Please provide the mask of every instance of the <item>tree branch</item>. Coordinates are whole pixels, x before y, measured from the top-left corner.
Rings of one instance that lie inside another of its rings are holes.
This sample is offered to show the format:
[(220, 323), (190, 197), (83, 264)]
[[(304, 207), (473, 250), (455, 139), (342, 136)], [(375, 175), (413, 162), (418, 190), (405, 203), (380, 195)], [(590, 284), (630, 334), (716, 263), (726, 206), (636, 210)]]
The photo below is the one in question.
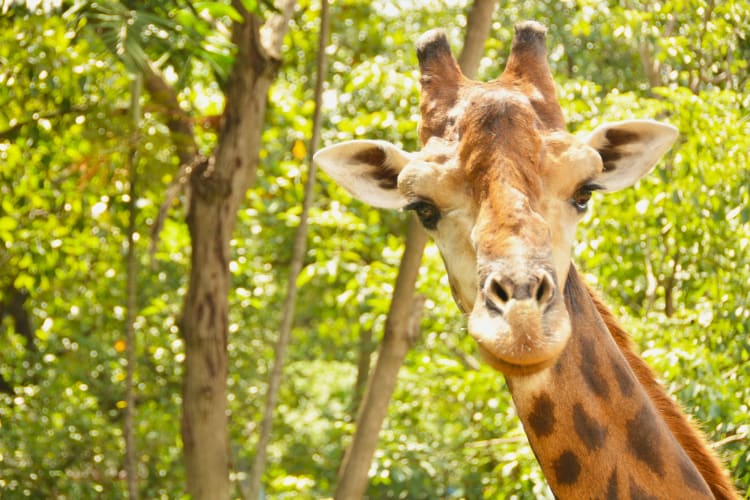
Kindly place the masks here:
[(151, 228), (151, 241), (149, 253), (153, 259), (160, 233), (167, 215), (175, 200), (184, 189), (188, 189), (188, 179), (192, 168), (199, 163), (198, 147), (195, 138), (192, 118), (179, 104), (175, 91), (157, 71), (150, 65), (146, 65), (143, 69), (143, 82), (152, 100), (166, 116), (166, 124), (170, 132), (170, 137), (175, 147), (179, 162), (178, 172), (165, 191), (164, 199), (160, 205), (158, 214)]
[(139, 130), (141, 116), (140, 101), (142, 85), (141, 75), (136, 75), (131, 84), (131, 105), (132, 131), (127, 165), (129, 172), (129, 188), (127, 242), (127, 252), (125, 261), (126, 275), (126, 302), (127, 316), (125, 321), (126, 361), (125, 399), (126, 403), (124, 418), (125, 454), (125, 466), (127, 487), (129, 500), (138, 500), (139, 496), (137, 468), (138, 456), (135, 437), (135, 411), (136, 401), (134, 380), (136, 364), (136, 340), (135, 327), (137, 303), (137, 266), (135, 246), (135, 238), (137, 218), (137, 183), (138, 179), (137, 162), (137, 146), (140, 135)]
[(84, 113), (92, 109), (87, 105), (81, 105), (79, 106), (74, 106), (69, 108), (56, 110), (45, 113), (34, 113), (31, 118), (17, 122), (15, 124), (4, 130), (0, 131), (0, 140), (13, 140), (23, 127), (29, 125), (35, 125), (42, 119), (47, 119), (58, 118), (73, 113)]
[(467, 17), (467, 27), (464, 45), (458, 60), (458, 63), (461, 68), (463, 73), (469, 78), (473, 78), (477, 72), (482, 55), (484, 51), (484, 45), (489, 34), (491, 26), (493, 14), (497, 0), (475, 0), (475, 1)]
[(738, 433), (726, 437), (709, 445), (713, 449), (718, 449), (731, 443), (744, 441), (748, 438), (748, 434), (744, 433)]
[(472, 355), (462, 350), (450, 336), (448, 333), (444, 333), (439, 336), (442, 341), (448, 348), (461, 362), (465, 369), (475, 371), (480, 369), (481, 365), (479, 361)]
[(170, 136), (175, 147), (181, 166), (190, 164), (198, 151), (194, 133), (192, 118), (180, 105), (173, 87), (167, 83), (163, 76), (151, 65), (147, 65), (143, 70), (143, 77), (144, 85), (154, 103), (158, 105), (166, 117), (166, 124), (170, 132)]
[[(305, 185), (300, 223), (295, 232), (285, 300), (282, 307), (282, 316), (266, 398), (266, 402), (253, 464), (251, 468), (246, 497), (253, 499), (260, 497), (262, 478), (266, 468), (267, 450), (271, 437), (273, 417), (276, 412), (279, 391), (283, 376), (283, 369), (293, 324), (297, 293), (297, 279), (302, 268), (307, 247), (308, 217), (314, 195), (315, 177), (316, 170), (313, 157), (320, 140), (322, 96), (327, 70), (327, 56), (325, 49), (328, 43), (330, 27), (329, 0), (321, 0), (321, 20), (318, 47), (315, 90), (314, 95), (315, 107), (309, 151), (309, 164), (308, 175)], [(283, 34), (272, 33), (270, 44), (279, 43), (271, 49), (279, 49)], [(282, 25), (275, 21), (272, 25), (278, 31)]]
[(527, 438), (524, 436), (517, 436), (519, 437), (503, 438), (497, 438), (466, 443), (463, 447), (470, 448), (484, 448), (497, 445), (512, 444), (524, 443), (527, 442)]

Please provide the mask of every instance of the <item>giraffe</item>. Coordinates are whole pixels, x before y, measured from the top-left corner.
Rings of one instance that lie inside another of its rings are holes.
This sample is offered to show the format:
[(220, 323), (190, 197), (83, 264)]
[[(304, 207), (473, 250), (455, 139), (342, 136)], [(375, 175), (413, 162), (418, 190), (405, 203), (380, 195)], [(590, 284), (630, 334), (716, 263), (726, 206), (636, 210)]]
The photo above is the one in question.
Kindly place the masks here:
[(330, 146), (316, 153), (315, 162), (353, 196), (376, 207), (412, 210), (433, 238), (443, 258), (455, 303), (468, 318), (468, 329), (485, 361), (504, 375), (529, 442), (553, 492), (560, 498), (738, 498), (730, 481), (698, 431), (656, 381), (655, 375), (634, 351), (629, 339), (607, 308), (582, 281), (570, 259), (576, 226), (586, 211), (593, 191), (612, 192), (631, 186), (650, 171), (675, 140), (678, 132), (672, 126), (646, 119), (603, 124), (584, 137), (567, 134), (546, 55), (546, 28), (533, 21), (517, 24), (509, 59), (501, 76), (488, 83), (473, 82), (462, 75), (442, 30), (427, 31), (416, 43), (421, 75), (421, 151), (409, 153), (384, 140), (354, 140)]

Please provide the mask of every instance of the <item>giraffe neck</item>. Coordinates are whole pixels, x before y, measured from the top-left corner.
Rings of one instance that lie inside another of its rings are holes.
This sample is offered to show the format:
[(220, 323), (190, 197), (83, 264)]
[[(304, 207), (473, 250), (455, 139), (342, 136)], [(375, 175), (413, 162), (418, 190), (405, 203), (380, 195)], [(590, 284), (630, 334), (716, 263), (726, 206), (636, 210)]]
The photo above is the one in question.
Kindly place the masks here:
[(532, 448), (555, 495), (559, 498), (691, 498), (713, 498), (705, 481), (675, 438), (634, 374), (612, 338), (575, 270), (572, 266), (565, 286), (566, 304), (571, 317), (572, 335), (556, 366), (531, 376), (507, 377), (509, 387)]

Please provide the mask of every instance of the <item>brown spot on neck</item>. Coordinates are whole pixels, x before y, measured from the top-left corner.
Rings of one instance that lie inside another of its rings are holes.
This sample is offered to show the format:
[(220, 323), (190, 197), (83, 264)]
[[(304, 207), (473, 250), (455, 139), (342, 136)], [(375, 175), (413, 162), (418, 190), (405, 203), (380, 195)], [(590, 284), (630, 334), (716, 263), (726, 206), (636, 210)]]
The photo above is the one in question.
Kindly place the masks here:
[(554, 414), (554, 404), (548, 394), (544, 393), (536, 397), (534, 402), (532, 411), (529, 415), (528, 419), (529, 425), (534, 433), (539, 437), (543, 437), (552, 434), (556, 421)]
[(656, 496), (648, 494), (647, 492), (638, 485), (632, 477), (630, 477), (629, 484), (630, 496), (631, 500), (658, 500)]
[(580, 338), (581, 364), (581, 372), (588, 388), (596, 395), (603, 399), (608, 400), (610, 394), (609, 386), (601, 370), (600, 362), (597, 357), (596, 350), (592, 339)]
[(593, 451), (602, 448), (606, 440), (608, 431), (606, 425), (602, 425), (594, 418), (589, 415), (584, 409), (582, 404), (578, 403), (573, 406), (573, 422), (576, 433), (589, 451)]
[(613, 358), (610, 363), (613, 368), (614, 375), (622, 395), (627, 398), (631, 397), (633, 395), (635, 382), (633, 376), (628, 369), (626, 365)]
[(581, 471), (581, 466), (578, 458), (575, 453), (566, 449), (554, 463), (553, 465), (557, 482), (561, 485), (572, 485), (577, 481)]
[(635, 416), (635, 417), (627, 422), (626, 427), (629, 449), (637, 459), (647, 464), (652, 471), (661, 476), (665, 473), (663, 456), (661, 452), (662, 442), (661, 430), (658, 425), (657, 416), (650, 405), (646, 404), (642, 408)]
[(608, 481), (607, 488), (607, 492), (606, 496), (607, 500), (618, 500), (619, 496), (619, 488), (617, 476), (617, 469), (616, 467), (612, 472)]

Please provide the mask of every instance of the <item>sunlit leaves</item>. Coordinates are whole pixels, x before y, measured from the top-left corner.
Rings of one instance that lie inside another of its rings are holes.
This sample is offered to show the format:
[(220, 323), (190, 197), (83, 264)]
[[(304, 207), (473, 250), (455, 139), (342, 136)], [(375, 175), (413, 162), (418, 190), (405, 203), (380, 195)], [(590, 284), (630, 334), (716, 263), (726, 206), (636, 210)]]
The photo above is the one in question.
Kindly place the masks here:
[(208, 63), (221, 82), (227, 79), (232, 60), (233, 46), (228, 39), (231, 21), (242, 21), (242, 16), (231, 6), (223, 2), (205, 1), (179, 7), (161, 2), (143, 2), (134, 7), (118, 1), (106, 0), (97, 2), (79, 1), (64, 14), (79, 33), (88, 29), (94, 29), (113, 55), (119, 58), (131, 72), (140, 71), (152, 65), (161, 68), (171, 67), (178, 77), (177, 88), (183, 88), (188, 82), (193, 58)]
[[(60, 18), (59, 10), (33, 16), (14, 3), (0, 48), (0, 301), (9, 286), (25, 290), (38, 353), (31, 350), (8, 315), (0, 322), (0, 376), (12, 385), (12, 394), (0, 393), (0, 488), (10, 496), (71, 497), (123, 496), (121, 420), (123, 395), (123, 232), (128, 185), (123, 166), (129, 149), (127, 70), (117, 52), (157, 64), (194, 120), (198, 146), (208, 154), (214, 145), (223, 109), (222, 81), (235, 56), (227, 34), (236, 12), (227, 2), (154, 2), (98, 2), (97, 15)], [(747, 1), (715, 2), (707, 24), (708, 3), (699, 0), (611, 3), (570, 0), (510, 3), (497, 11), (479, 77), (497, 77), (505, 62), (515, 21), (534, 18), (548, 24), (550, 59), (570, 130), (582, 133), (605, 121), (638, 118), (666, 120), (681, 129), (679, 142), (654, 171), (634, 189), (596, 198), (579, 231), (575, 260), (627, 325), (647, 360), (714, 441), (730, 440), (719, 448), (739, 485), (750, 481), (747, 444), (750, 307), (747, 291), (750, 242)], [(266, 487), (269, 497), (330, 497), (343, 451), (354, 429), (354, 383), (360, 351), (369, 359), (382, 333), (402, 250), (405, 218), (399, 211), (378, 211), (355, 201), (323, 174), (319, 174), (305, 265), (299, 279), (299, 304)], [(371, 471), (371, 497), (536, 498), (550, 496), (514, 413), (503, 379), (486, 367), (469, 369), (476, 348), (452, 299), (440, 255), (428, 244), (418, 288), (427, 297), (420, 338), (404, 365)], [(257, 181), (248, 193), (232, 239), (229, 402), (234, 478), (242, 479), (252, 455), (303, 190), (312, 117), (312, 89), (319, 2), (302, 0), (285, 42), (280, 79), (271, 91)], [(184, 491), (179, 430), (180, 380), (185, 353), (176, 326), (189, 273), (190, 248), (182, 204), (174, 201), (152, 258), (147, 253), (150, 226), (178, 167), (162, 113), (146, 100), (138, 145), (140, 158), (139, 279), (137, 413), (143, 497), (175, 498)], [(329, 73), (325, 91), (323, 145), (346, 139), (383, 138), (416, 150), (419, 101), (414, 40), (430, 27), (444, 27), (458, 53), (467, 2), (346, 1), (333, 2)], [(657, 63), (660, 87), (651, 86), (644, 64), (644, 56)], [(267, 1), (242, 0), (243, 8), (264, 15), (271, 11)], [(666, 317), (667, 286), (671, 287), (672, 317)]]

